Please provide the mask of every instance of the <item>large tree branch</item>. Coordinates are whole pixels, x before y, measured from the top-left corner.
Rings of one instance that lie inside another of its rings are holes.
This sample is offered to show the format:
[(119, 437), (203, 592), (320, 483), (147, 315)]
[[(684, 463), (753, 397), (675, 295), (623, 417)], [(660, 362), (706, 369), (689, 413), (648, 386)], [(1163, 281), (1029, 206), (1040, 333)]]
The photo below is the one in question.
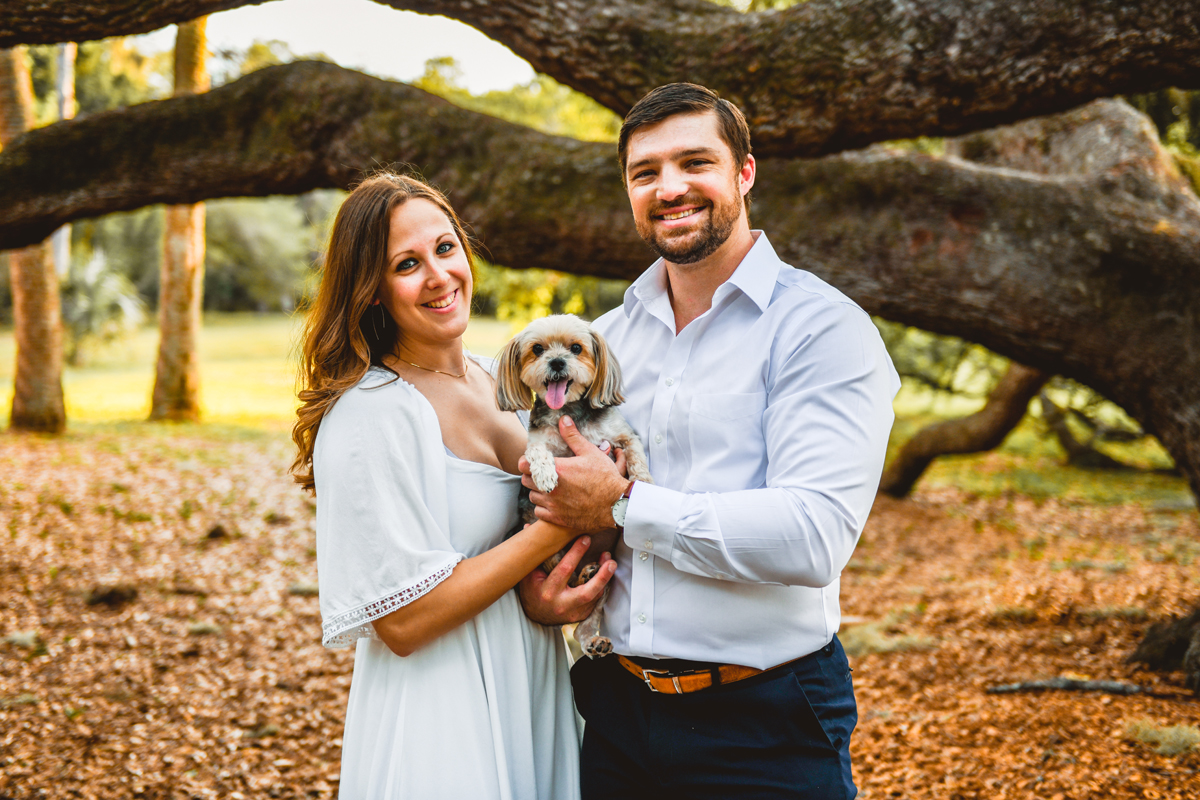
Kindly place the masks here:
[[(378, 0), (393, 7), (452, 17), (475, 27), (514, 50), (538, 69), (623, 115), (649, 88), (686, 79), (710, 86), (741, 106), (750, 122), (759, 155), (812, 156), (859, 148), (874, 142), (925, 135), (954, 135), (1068, 109), (1098, 97), (1155, 90), (1169, 85), (1200, 88), (1200, 0), (1094, 0), (1082, 14), (1078, 0), (810, 0), (780, 12), (741, 13), (700, 0)], [(47, 42), (144, 31), (244, 3), (233, 0), (174, 0), (151, 4), (135, 0), (89, 0), (81, 5), (22, 0), (0, 22), (0, 47), (19, 42)]]
[[(1161, 440), (1200, 490), (1200, 203), (1178, 175), (1147, 120), (1122, 103), (1105, 101), (1069, 114), (969, 138), (955, 145), (970, 161), (879, 149), (810, 161), (760, 161), (754, 213), (785, 260), (821, 275), (874, 313), (931, 330), (962, 336), (1044, 371), (1071, 376), (1113, 398)], [(65, 221), (158, 202), (190, 203), (221, 196), (296, 193), (323, 186), (346, 186), (377, 163), (408, 162), (443, 187), (501, 264), (632, 278), (651, 260), (633, 229), (611, 146), (552, 137), (461, 109), (418, 90), (311, 61), (271, 68), (204, 95), (147, 104), (32, 131), (0, 154), (0, 249), (35, 241)]]
[(936, 458), (946, 455), (975, 453), (990, 450), (1000, 445), (1026, 414), (1029, 403), (1052, 375), (1013, 362), (990, 394), (983, 409), (969, 416), (942, 421), (921, 429), (903, 447), (887, 466), (880, 481), (880, 491), (898, 498), (906, 497), (924, 472)]

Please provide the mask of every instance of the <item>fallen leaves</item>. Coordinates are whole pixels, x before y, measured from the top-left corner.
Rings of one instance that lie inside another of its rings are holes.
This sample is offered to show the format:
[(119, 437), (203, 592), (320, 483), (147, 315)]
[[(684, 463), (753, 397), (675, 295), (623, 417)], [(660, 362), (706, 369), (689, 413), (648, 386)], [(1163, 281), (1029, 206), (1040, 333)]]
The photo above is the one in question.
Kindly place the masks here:
[[(311, 502), (283, 473), (292, 456), (284, 435), (217, 435), (206, 429), (142, 427), (119, 433), (101, 429), (57, 439), (0, 435), (0, 795), (9, 797), (324, 798), (335, 797), (340, 773), (341, 738), (353, 653), (321, 649)], [(1195, 513), (1034, 501), (1018, 496), (982, 499), (942, 488), (903, 502), (881, 498), (842, 584), (843, 612), (857, 626), (861, 648), (852, 659), (860, 716), (852, 747), (861, 798), (1198, 798), (1200, 755), (1193, 747), (1168, 756), (1129, 736), (1131, 723), (1182, 728), (1200, 723), (1200, 705), (1181, 687), (1181, 676), (1144, 672), (1123, 662), (1150, 623), (1200, 600), (1195, 564), (1200, 531)], [(988, 696), (991, 685), (1058, 678), (1131, 682), (1168, 697), (1064, 692)], [(105, 586), (137, 590), (121, 603), (87, 603)]]

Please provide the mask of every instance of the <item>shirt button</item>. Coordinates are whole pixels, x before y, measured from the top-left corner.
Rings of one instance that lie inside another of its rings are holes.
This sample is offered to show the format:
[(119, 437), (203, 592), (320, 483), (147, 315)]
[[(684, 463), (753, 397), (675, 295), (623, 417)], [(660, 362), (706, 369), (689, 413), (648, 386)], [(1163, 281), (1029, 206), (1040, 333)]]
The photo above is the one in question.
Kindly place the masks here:
[(644, 542), (644, 546), (646, 550), (653, 550), (653, 543), (651, 540), (647, 540)]
[(655, 443), (661, 443), (663, 439), (662, 435), (660, 434), (656, 434), (654, 438)]
[(668, 378), (664, 381), (668, 387), (672, 386), (674, 383), (674, 379), (672, 378)]
[(639, 558), (642, 562), (647, 560), (649, 555), (647, 552), (644, 551), (639, 553)]
[(640, 623), (644, 624), (645, 623), (647, 618), (645, 614), (644, 613), (640, 613), (637, 617), (637, 621)]

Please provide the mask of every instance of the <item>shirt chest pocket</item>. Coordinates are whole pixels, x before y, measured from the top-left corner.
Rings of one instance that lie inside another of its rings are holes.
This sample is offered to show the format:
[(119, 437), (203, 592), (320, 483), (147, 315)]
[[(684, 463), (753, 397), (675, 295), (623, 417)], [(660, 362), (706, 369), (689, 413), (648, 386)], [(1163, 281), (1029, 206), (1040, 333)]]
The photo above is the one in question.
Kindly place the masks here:
[(692, 401), (689, 417), (689, 440), (691, 463), (685, 487), (696, 492), (718, 492), (757, 488), (763, 485), (766, 472), (766, 457), (763, 420), (767, 397), (765, 392), (696, 395)]

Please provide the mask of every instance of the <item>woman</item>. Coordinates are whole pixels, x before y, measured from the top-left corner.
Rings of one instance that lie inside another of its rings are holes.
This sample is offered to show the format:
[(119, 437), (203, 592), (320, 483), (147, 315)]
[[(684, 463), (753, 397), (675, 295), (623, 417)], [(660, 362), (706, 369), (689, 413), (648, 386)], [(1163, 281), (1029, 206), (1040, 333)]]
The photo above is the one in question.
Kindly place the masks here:
[[(317, 566), (325, 646), (357, 646), (343, 743), (342, 798), (569, 798), (578, 796), (578, 742), (563, 643), (557, 630), (528, 622), (511, 587), (579, 533), (538, 521), (506, 541), (505, 534), (517, 525), (518, 461), (525, 448), (525, 429), (516, 415), (498, 411), (490, 362), (469, 356), (462, 347), (473, 287), (472, 251), (460, 222), (442, 194), (418, 180), (387, 173), (366, 180), (344, 201), (333, 226), (321, 286), (307, 322), (302, 369), (301, 406), (293, 435), (300, 452), (293, 467), (298, 482), (317, 493)], [(607, 558), (598, 583), (606, 583), (616, 565)]]

